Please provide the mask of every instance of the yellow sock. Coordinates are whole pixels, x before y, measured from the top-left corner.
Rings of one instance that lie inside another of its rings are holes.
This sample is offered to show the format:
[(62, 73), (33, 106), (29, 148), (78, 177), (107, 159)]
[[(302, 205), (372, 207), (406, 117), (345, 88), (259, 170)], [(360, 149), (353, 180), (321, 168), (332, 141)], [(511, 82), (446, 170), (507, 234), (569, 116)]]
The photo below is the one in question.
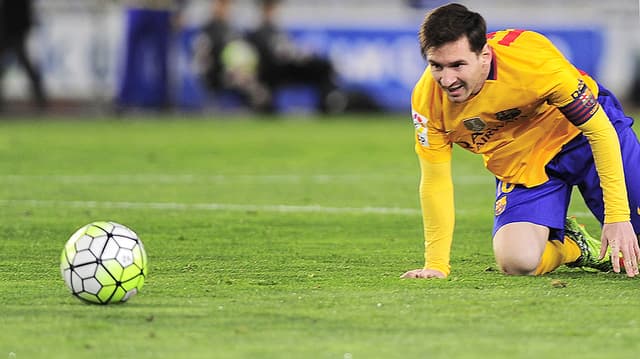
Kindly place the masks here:
[(580, 249), (576, 243), (571, 239), (565, 236), (564, 243), (557, 240), (553, 240), (547, 241), (541, 260), (536, 269), (535, 275), (540, 275), (551, 272), (563, 264), (574, 262), (580, 257), (581, 253)]

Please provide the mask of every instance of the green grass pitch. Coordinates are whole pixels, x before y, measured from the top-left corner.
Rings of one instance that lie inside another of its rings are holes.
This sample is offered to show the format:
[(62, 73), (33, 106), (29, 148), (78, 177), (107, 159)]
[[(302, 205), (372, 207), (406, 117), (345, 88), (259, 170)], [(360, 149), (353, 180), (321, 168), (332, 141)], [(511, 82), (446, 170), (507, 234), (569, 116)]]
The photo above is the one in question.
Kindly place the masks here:
[[(0, 127), (0, 358), (368, 358), (632, 358), (640, 349), (640, 281), (619, 275), (564, 268), (543, 277), (507, 277), (496, 271), (491, 248), (493, 181), (478, 157), (456, 149), (454, 154), (457, 213), (451, 276), (445, 280), (400, 280), (402, 272), (422, 266), (423, 249), (417, 191), (419, 169), (413, 149), (413, 130), (408, 116), (383, 115), (318, 118), (183, 117), (98, 119), (2, 119)], [(125, 305), (86, 305), (69, 295), (59, 273), (59, 255), (67, 239), (79, 227), (95, 220), (112, 220), (129, 226), (139, 234), (148, 252), (150, 272), (142, 292)], [(579, 199), (570, 209), (594, 234), (600, 230)]]

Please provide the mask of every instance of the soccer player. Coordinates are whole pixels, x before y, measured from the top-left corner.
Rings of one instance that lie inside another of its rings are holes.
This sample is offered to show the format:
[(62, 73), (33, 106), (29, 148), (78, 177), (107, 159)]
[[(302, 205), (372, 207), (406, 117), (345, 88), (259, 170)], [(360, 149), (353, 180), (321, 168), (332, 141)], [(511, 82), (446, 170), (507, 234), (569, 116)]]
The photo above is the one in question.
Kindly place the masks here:
[[(425, 240), (425, 267), (403, 273), (402, 278), (444, 278), (450, 274), (450, 254), (454, 225), (454, 192), (451, 175), (452, 143), (483, 156), (485, 166), (496, 176), (496, 192), (493, 248), (496, 262), (503, 273), (513, 275), (539, 275), (550, 272), (564, 264), (574, 267), (587, 267), (619, 273), (622, 265), (628, 277), (638, 276), (640, 217), (640, 144), (631, 127), (633, 120), (626, 116), (614, 95), (587, 74), (573, 67), (547, 38), (533, 31), (507, 30), (486, 34), (486, 24), (482, 16), (458, 4), (447, 4), (426, 15), (419, 32), (421, 52), (429, 64), (414, 88), (412, 96), (412, 116), (415, 129), (416, 149), (421, 167), (420, 194)], [(573, 185), (578, 187), (587, 205), (602, 225), (601, 242), (591, 238), (575, 220), (566, 217)]]
[(330, 113), (342, 110), (340, 103), (348, 99), (337, 101), (336, 96), (342, 99), (343, 95), (339, 93), (334, 66), (328, 59), (315, 55), (305, 54), (296, 47), (287, 34), (277, 23), (277, 14), (282, 0), (260, 0), (256, 2), (260, 9), (261, 23), (247, 34), (247, 39), (256, 48), (259, 58), (258, 77), (270, 94), (271, 103), (262, 110), (275, 113), (277, 105), (275, 96), (278, 90), (290, 85), (307, 85), (317, 91), (319, 98), (316, 109), (324, 113)]
[[(0, 0), (0, 81), (5, 71), (5, 55), (11, 53), (14, 55), (24, 70), (30, 82), (32, 94), (35, 103), (39, 109), (44, 109), (47, 105), (47, 98), (42, 79), (42, 75), (39, 68), (29, 57), (27, 46), (28, 35), (34, 22), (34, 7), (32, 1), (28, 0), (16, 1)], [(0, 110), (2, 110), (3, 102), (1, 83), (0, 84)]]

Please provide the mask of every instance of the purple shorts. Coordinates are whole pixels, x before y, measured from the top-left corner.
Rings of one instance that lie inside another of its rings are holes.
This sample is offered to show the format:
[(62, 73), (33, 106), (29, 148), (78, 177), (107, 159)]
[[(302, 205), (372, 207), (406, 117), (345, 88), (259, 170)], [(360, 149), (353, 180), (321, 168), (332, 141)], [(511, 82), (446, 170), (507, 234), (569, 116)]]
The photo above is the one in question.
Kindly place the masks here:
[[(529, 222), (545, 226), (550, 228), (550, 240), (564, 240), (564, 226), (573, 186), (577, 186), (588, 208), (602, 224), (604, 219), (604, 208), (599, 178), (596, 171), (590, 146), (584, 135), (579, 135), (564, 146), (562, 150), (547, 165), (545, 169), (550, 179), (543, 184), (532, 188), (504, 183), (497, 180), (493, 235), (503, 225), (514, 222)], [(598, 100), (610, 119), (618, 134), (621, 150), (631, 214), (631, 220), (635, 233), (640, 234), (640, 144), (636, 135), (632, 129), (633, 119), (625, 115), (617, 99), (601, 85)]]

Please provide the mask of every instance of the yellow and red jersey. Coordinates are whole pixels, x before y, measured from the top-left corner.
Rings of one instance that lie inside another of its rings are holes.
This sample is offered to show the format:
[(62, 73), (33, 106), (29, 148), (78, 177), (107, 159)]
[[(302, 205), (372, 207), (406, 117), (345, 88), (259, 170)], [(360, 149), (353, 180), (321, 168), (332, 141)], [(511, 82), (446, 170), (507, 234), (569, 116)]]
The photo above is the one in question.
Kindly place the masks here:
[(489, 34), (488, 39), (493, 55), (490, 74), (479, 94), (462, 103), (451, 102), (432, 77), (430, 69), (426, 69), (413, 91), (412, 100), (413, 119), (416, 130), (416, 149), (419, 155), (434, 163), (446, 161), (450, 158), (451, 144), (456, 143), (466, 149), (482, 155), (486, 167), (497, 177), (505, 182), (533, 186), (543, 183), (547, 180), (544, 167), (560, 150), (562, 146), (568, 142), (580, 132), (559, 109), (569, 105), (580, 95), (591, 101), (599, 88), (594, 80), (574, 67), (546, 37), (532, 31), (506, 30)]
[(596, 167), (601, 179), (605, 209), (605, 223), (630, 220), (619, 145), (615, 131), (604, 111), (597, 101), (598, 85), (591, 77), (575, 68), (546, 37), (534, 32), (521, 30), (506, 30), (488, 34), (488, 43), (493, 54), (490, 72), (480, 92), (463, 103), (451, 102), (432, 76), (430, 68), (426, 69), (414, 89), (412, 96), (412, 115), (415, 128), (416, 150), (420, 158), (421, 171), (420, 196), (423, 218), (425, 242), (425, 268), (439, 270), (448, 276), (450, 269), (449, 259), (454, 225), (453, 189), (450, 171), (452, 145), (455, 143), (468, 150), (482, 155), (486, 167), (503, 182), (531, 187), (539, 185), (549, 180), (544, 168), (552, 158), (561, 151), (562, 147), (582, 131), (590, 142)]

